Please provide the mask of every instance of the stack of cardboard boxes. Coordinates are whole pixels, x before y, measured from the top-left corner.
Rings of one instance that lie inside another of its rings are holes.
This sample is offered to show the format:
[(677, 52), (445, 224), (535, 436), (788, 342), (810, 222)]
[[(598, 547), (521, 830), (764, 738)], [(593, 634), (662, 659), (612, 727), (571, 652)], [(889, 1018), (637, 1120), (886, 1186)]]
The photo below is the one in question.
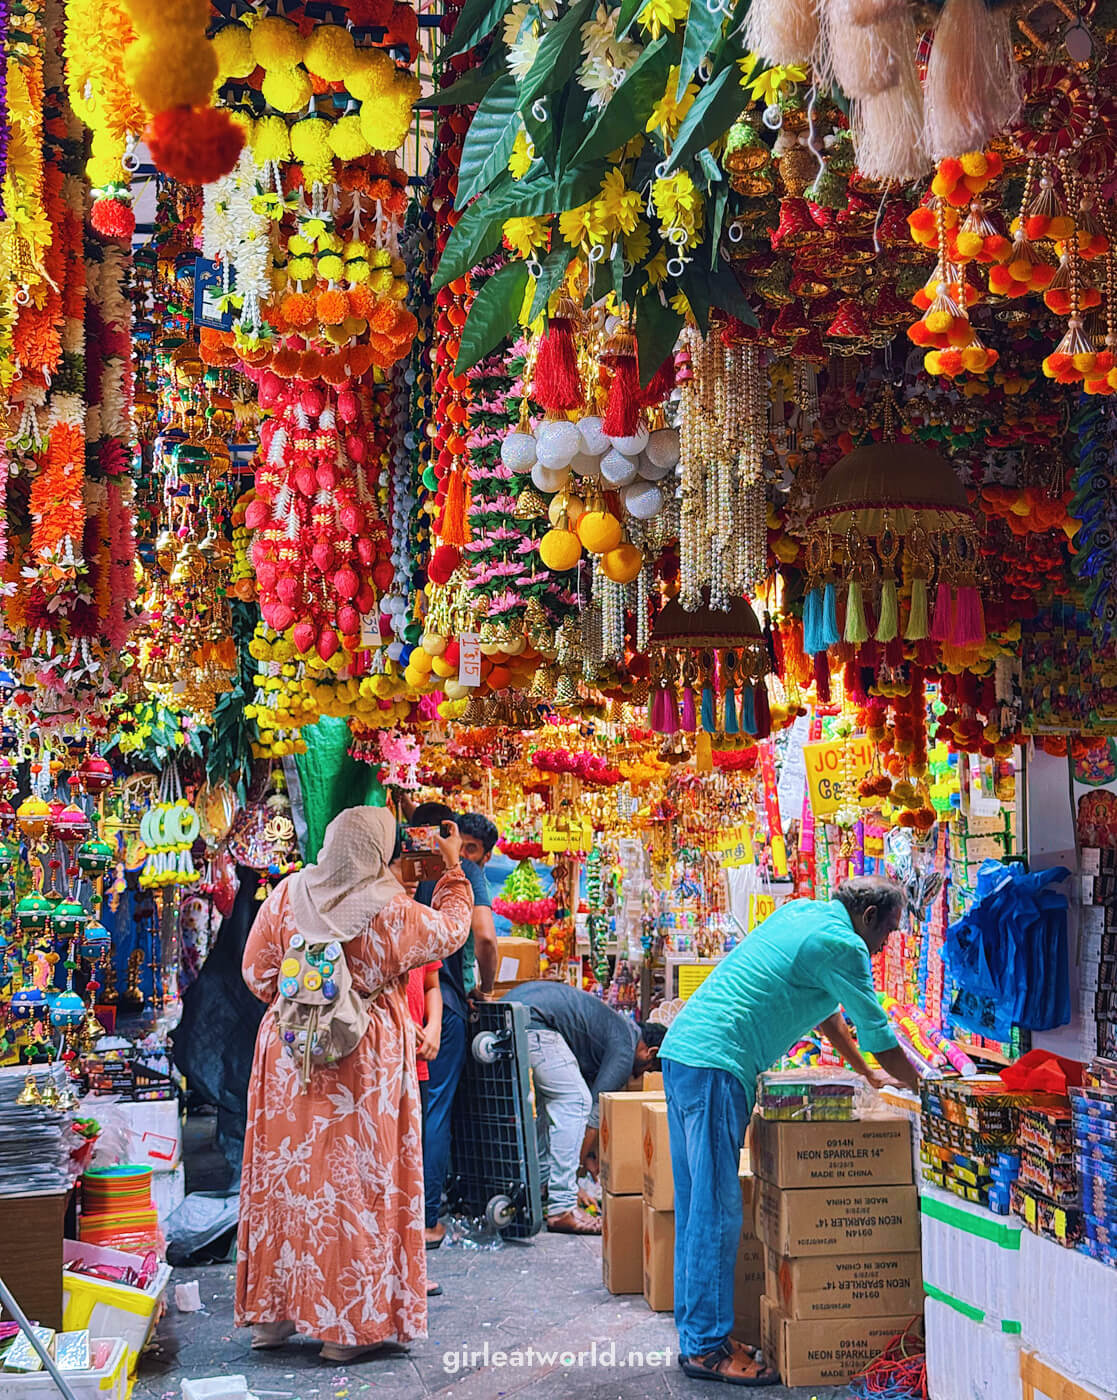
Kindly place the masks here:
[(762, 1346), (786, 1386), (842, 1384), (874, 1358), (923, 1311), (918, 1204), (913, 1179), (909, 1121), (901, 1117), (842, 1122), (777, 1122), (755, 1117), (751, 1137), (752, 1164), (757, 1177), (756, 1230), (765, 1247), (765, 1290), (761, 1305)]
[(606, 1289), (615, 1294), (641, 1293), (644, 1279), (643, 1230), (644, 1202), (644, 1163), (642, 1110), (646, 1104), (664, 1104), (663, 1090), (600, 1094), (599, 1153), (603, 1216), (603, 1276)]
[[(662, 1091), (601, 1095), (600, 1161), (604, 1193), (603, 1271), (606, 1288), (615, 1293), (642, 1293), (654, 1311), (672, 1311), (674, 1304), (674, 1192), (666, 1104)], [(740, 1177), (744, 1218), (735, 1271), (735, 1317), (733, 1337), (753, 1345), (761, 1344), (760, 1306), (765, 1276), (764, 1250), (754, 1231), (755, 1182), (748, 1166), (748, 1153), (741, 1154)]]

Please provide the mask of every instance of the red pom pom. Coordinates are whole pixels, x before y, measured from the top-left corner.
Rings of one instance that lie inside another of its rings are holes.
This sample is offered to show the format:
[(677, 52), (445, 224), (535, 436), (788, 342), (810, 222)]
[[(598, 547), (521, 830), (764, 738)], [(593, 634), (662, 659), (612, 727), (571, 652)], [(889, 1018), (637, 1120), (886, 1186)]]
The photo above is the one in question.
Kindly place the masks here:
[(95, 231), (104, 238), (129, 243), (137, 223), (131, 206), (118, 199), (112, 199), (99, 199), (93, 203), (90, 213), (91, 224)]
[(145, 132), (144, 137), (154, 163), (161, 171), (182, 183), (198, 185), (210, 183), (232, 172), (244, 144), (244, 132), (225, 111), (212, 108), (176, 107), (155, 114)]
[(461, 555), (459, 550), (449, 545), (441, 545), (432, 552), (427, 571), (429, 580), (438, 584), (447, 583), (461, 562)]

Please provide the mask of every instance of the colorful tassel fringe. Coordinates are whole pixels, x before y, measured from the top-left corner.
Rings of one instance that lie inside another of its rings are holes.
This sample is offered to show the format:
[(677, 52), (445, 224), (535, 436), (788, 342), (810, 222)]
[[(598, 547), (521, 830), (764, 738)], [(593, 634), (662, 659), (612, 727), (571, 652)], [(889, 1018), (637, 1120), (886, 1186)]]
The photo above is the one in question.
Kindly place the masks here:
[(682, 696), (680, 720), (680, 728), (687, 733), (694, 733), (696, 729), (696, 712), (694, 692), (692, 686), (688, 685), (684, 687)]
[(742, 690), (740, 724), (742, 732), (755, 736), (757, 732), (757, 724), (755, 700), (755, 686), (747, 681)]
[(834, 582), (828, 582), (823, 590), (822, 613), (820, 622), (817, 651), (821, 652), (841, 642), (841, 633), (838, 627), (836, 589)]
[(954, 631), (952, 586), (943, 580), (938, 586), (930, 634), (932, 639), (940, 643), (949, 641)]
[(929, 628), (927, 580), (918, 576), (911, 581), (911, 600), (908, 620), (903, 639), (909, 641), (919, 641), (927, 639)]
[(844, 640), (852, 644), (860, 644), (868, 640), (869, 633), (864, 608), (861, 583), (855, 579), (850, 581), (847, 595)]
[(882, 581), (879, 619), (875, 634), (875, 641), (886, 644), (896, 638), (898, 634), (899, 614), (896, 581), (892, 578), (886, 578)]

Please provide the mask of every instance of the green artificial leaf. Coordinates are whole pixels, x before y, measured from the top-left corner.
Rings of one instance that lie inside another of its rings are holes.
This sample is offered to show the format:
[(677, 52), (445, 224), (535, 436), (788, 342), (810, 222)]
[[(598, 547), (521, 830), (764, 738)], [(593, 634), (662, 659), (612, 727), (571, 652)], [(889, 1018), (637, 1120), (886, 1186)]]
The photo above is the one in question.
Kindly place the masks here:
[(487, 280), (472, 302), (461, 336), (460, 348), (455, 365), (455, 374), (464, 374), (488, 354), (518, 326), (529, 277), (527, 261), (517, 261), (506, 265)]
[(571, 164), (590, 131), (596, 109), (590, 108), (581, 89), (577, 88), (562, 94), (555, 94), (555, 125), (559, 132), (558, 155), (560, 170)]
[(529, 314), (529, 322), (533, 322), (545, 309), (551, 297), (561, 284), (566, 271), (574, 255), (573, 250), (564, 243), (547, 255), (542, 264)]
[(636, 308), (636, 337), (641, 386), (646, 387), (674, 348), (685, 323), (684, 318), (661, 300), (658, 289), (650, 289), (646, 295), (638, 300)]
[(667, 36), (662, 36), (647, 47), (628, 71), (623, 82), (613, 94), (575, 156), (575, 162), (602, 158), (645, 130), (648, 118), (655, 104), (663, 94), (671, 66), (671, 54)]
[(448, 106), (460, 106), (479, 103), (500, 75), (500, 68), (487, 73), (479, 67), (468, 71), (454, 83), (416, 101), (413, 105), (416, 110), (430, 110)]
[(519, 105), (522, 112), (540, 98), (561, 88), (568, 82), (582, 57), (580, 28), (590, 13), (594, 0), (577, 0), (563, 17), (544, 31), (534, 62), (520, 85)]
[(521, 123), (517, 105), (517, 85), (514, 77), (506, 73), (492, 85), (474, 114), (464, 141), (458, 175), (458, 188), (454, 203), (458, 209), (464, 208), (468, 201), (486, 189), (507, 166)]
[(555, 182), (553, 209), (561, 212), (579, 207), (599, 193), (606, 171), (605, 161), (599, 161), (587, 169), (580, 165), (566, 172)]
[(502, 226), (505, 216), (499, 197), (493, 198), (493, 188), (465, 210), (449, 236), (432, 280), (432, 291), (436, 291), (456, 278), (464, 275), (490, 255), (500, 246), (502, 238)]
[[(677, 97), (681, 99), (689, 82), (704, 59), (718, 41), (726, 16), (720, 8), (712, 8), (708, 0), (690, 0), (684, 31), (683, 47), (680, 62)], [(741, 108), (745, 105), (742, 94)]]
[(688, 265), (679, 281), (681, 288), (687, 297), (699, 328), (706, 334), (711, 309), (718, 308), (732, 315), (748, 326), (757, 326), (756, 315), (742, 290), (735, 274), (727, 263), (720, 262), (709, 272), (694, 263)]
[(623, 282), (624, 276), (624, 262), (623, 247), (618, 237), (615, 245), (615, 249), (610, 260), (610, 266), (613, 289), (618, 300), (623, 302), (624, 298)]
[(721, 169), (709, 148), (704, 147), (698, 153), (698, 162), (710, 188), (723, 182), (723, 175)]
[(561, 125), (558, 119), (549, 117), (542, 121), (537, 120), (529, 106), (522, 114), (521, 118), (533, 145), (535, 157), (542, 161), (544, 165), (552, 176), (556, 175), (557, 137)]
[(732, 125), (746, 104), (747, 98), (737, 79), (739, 71), (734, 63), (730, 63), (705, 86), (696, 98), (679, 129), (667, 163), (668, 173), (724, 135)]
[(680, 288), (686, 296), (699, 331), (703, 336), (707, 335), (709, 328), (710, 311), (713, 304), (711, 297), (711, 277), (692, 263), (687, 265), (678, 280)]
[(729, 189), (727, 183), (721, 182), (711, 196), (711, 203), (709, 219), (710, 260), (709, 265), (711, 269), (716, 265), (718, 258), (718, 250), (727, 206)]
[(466, 0), (455, 22), (452, 34), (447, 44), (441, 49), (439, 57), (442, 62), (454, 55), (464, 51), (489, 34), (512, 7), (513, 0)]
[(618, 38), (623, 37), (631, 27), (641, 11), (647, 4), (649, 0), (622, 0), (618, 15), (615, 33)]

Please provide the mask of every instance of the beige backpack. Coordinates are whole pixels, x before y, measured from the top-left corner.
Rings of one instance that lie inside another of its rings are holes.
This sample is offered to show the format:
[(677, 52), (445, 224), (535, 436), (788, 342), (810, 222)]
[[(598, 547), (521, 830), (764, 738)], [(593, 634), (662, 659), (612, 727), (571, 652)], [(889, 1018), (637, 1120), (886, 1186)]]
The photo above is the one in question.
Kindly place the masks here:
[(343, 945), (339, 941), (315, 942), (295, 933), (281, 964), (275, 1013), (280, 1042), (298, 1064), (301, 1087), (305, 1091), (315, 1069), (335, 1065), (353, 1051), (367, 1030), (370, 1019), (365, 999), (355, 989)]

